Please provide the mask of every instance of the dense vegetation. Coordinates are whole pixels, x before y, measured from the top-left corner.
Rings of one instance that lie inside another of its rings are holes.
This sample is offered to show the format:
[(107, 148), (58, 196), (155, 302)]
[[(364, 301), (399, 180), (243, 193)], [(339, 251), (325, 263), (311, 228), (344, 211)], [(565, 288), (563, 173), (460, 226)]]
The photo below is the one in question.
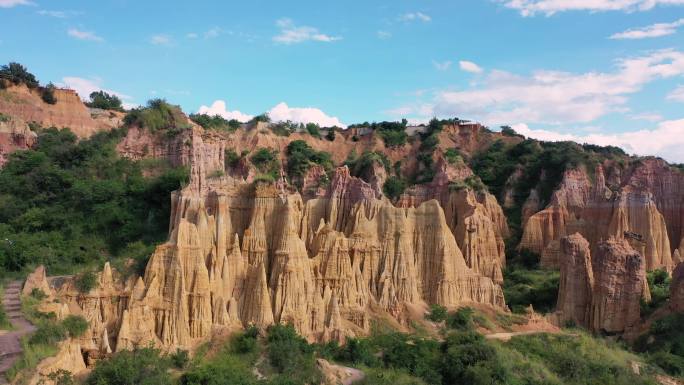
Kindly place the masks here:
[(669, 374), (677, 377), (684, 378), (684, 329), (681, 328), (684, 323), (684, 314), (680, 313), (676, 313), (667, 316), (656, 321), (652, 324), (649, 331), (638, 338), (635, 344), (635, 349), (640, 352), (646, 353), (650, 363), (659, 367)]
[(201, 126), (206, 129), (220, 131), (232, 132), (239, 128), (241, 124), (238, 120), (234, 119), (228, 120), (219, 115), (212, 116), (205, 114), (190, 114), (189, 117), (190, 119)]
[(97, 134), (89, 139), (80, 141), (67, 129), (59, 130), (52, 128), (39, 131), (36, 147), (32, 149), (13, 153), (8, 162), (0, 171), (0, 275), (21, 271), (34, 265), (45, 264), (51, 274), (69, 273), (76, 266), (95, 263), (118, 256), (140, 258), (148, 254), (150, 245), (165, 239), (170, 208), (169, 194), (187, 180), (187, 171), (183, 169), (164, 167), (156, 171), (157, 177), (143, 178), (145, 163), (119, 158), (114, 146), (124, 133), (120, 130)]
[(642, 298), (641, 307), (641, 315), (644, 317), (649, 315), (666, 303), (670, 295), (670, 290), (671, 278), (668, 272), (664, 269), (652, 270), (654, 271), (647, 272), (647, 281), (651, 297), (651, 302), (645, 302)]
[(133, 109), (125, 116), (124, 123), (128, 126), (136, 126), (147, 129), (153, 132), (163, 131), (168, 137), (173, 137), (185, 130), (190, 128), (186, 118), (179, 106), (175, 106), (170, 104), (163, 99), (154, 99), (147, 102), (147, 106)]
[(107, 110), (124, 111), (121, 99), (117, 96), (113, 94), (110, 94), (104, 91), (94, 91), (89, 96), (90, 101), (86, 103), (87, 107), (96, 108)]
[(278, 151), (276, 150), (262, 147), (255, 150), (253, 154), (249, 157), (250, 162), (254, 165), (261, 174), (258, 176), (257, 180), (261, 180), (271, 182), (275, 181), (279, 176), (279, 170), (280, 166), (278, 158)]
[(303, 140), (297, 140), (289, 143), (286, 150), (287, 158), (287, 172), (288, 176), (296, 185), (301, 186), (301, 179), (313, 165), (319, 165), (328, 173), (333, 167), (333, 163), (330, 154), (324, 151), (317, 151), (312, 148)]

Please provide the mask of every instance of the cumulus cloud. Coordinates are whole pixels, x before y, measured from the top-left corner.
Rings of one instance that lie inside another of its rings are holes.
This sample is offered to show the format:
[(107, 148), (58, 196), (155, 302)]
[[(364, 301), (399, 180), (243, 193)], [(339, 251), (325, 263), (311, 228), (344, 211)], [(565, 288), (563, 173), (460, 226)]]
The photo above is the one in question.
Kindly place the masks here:
[(684, 25), (684, 19), (680, 19), (670, 23), (657, 23), (646, 27), (634, 29), (629, 29), (623, 32), (617, 33), (610, 36), (611, 39), (639, 39), (652, 38), (670, 35), (676, 33), (678, 28)]
[[(296, 123), (315, 123), (325, 127), (333, 126), (346, 127), (337, 117), (331, 117), (318, 108), (308, 107), (303, 108), (289, 107), (286, 103), (281, 102), (266, 112), (273, 122), (288, 121)], [(246, 122), (255, 117), (237, 110), (231, 111), (227, 109), (226, 101), (220, 100), (215, 100), (210, 107), (204, 105), (199, 108), (198, 113), (213, 115), (219, 115), (227, 119), (235, 119), (242, 122)]]
[(432, 20), (430, 16), (421, 12), (410, 12), (399, 16), (398, 20), (407, 22), (412, 21), (416, 21), (429, 22)]
[(431, 101), (419, 103), (414, 112), (432, 116), (456, 116), (476, 118), (490, 124), (505, 124), (512, 121), (551, 124), (586, 123), (613, 112), (627, 112), (626, 104), (630, 95), (639, 91), (647, 84), (655, 80), (670, 78), (684, 74), (684, 52), (673, 50), (659, 50), (641, 56), (616, 60), (616, 69), (611, 72), (572, 73), (548, 70), (538, 70), (529, 75), (521, 75), (499, 70), (489, 71), (481, 82), (468, 89), (435, 91)]
[(170, 46), (172, 42), (172, 40), (170, 36), (163, 34), (158, 34), (150, 37), (150, 43), (154, 45), (157, 45)]
[(90, 93), (100, 90), (110, 94), (118, 96), (122, 101), (124, 108), (130, 109), (138, 106), (138, 104), (132, 102), (132, 97), (128, 95), (109, 89), (107, 89), (101, 86), (102, 80), (98, 78), (89, 79), (78, 77), (64, 77), (58, 86), (75, 90), (83, 101), (89, 100)]
[(588, 11), (592, 12), (609, 11), (622, 11), (626, 12), (645, 11), (661, 5), (684, 5), (684, 0), (497, 0), (498, 2), (503, 3), (506, 7), (517, 10), (524, 16), (533, 16), (539, 14), (543, 14), (549, 16), (559, 12), (570, 11)]
[(317, 108), (309, 107), (302, 108), (290, 107), (282, 101), (267, 112), (272, 121), (291, 121), (297, 123), (315, 123), (323, 127), (337, 126), (343, 128), (347, 126), (336, 117), (332, 117), (326, 114), (321, 110)]
[(588, 143), (600, 145), (611, 145), (620, 147), (629, 153), (640, 155), (657, 155), (671, 162), (684, 163), (684, 152), (680, 151), (684, 143), (684, 119), (660, 122), (655, 128), (629, 132), (611, 134), (593, 133), (585, 135), (566, 134), (544, 129), (531, 129), (525, 124), (518, 124), (511, 126), (520, 134), (541, 140), (550, 141), (575, 141), (579, 143)]
[(34, 5), (34, 3), (30, 1), (26, 0), (0, 0), (0, 8), (11, 8), (20, 5)]
[(67, 31), (68, 35), (74, 38), (81, 40), (100, 42), (104, 41), (104, 39), (93, 32), (80, 30), (75, 28), (72, 28)]
[(459, 61), (459, 66), (461, 70), (472, 73), (478, 73), (478, 74), (483, 72), (483, 69), (475, 63), (470, 61), (464, 61)]
[(316, 28), (308, 26), (298, 26), (289, 18), (278, 19), (276, 23), (280, 30), (279, 34), (272, 38), (274, 42), (287, 45), (305, 42), (307, 41), (330, 42), (341, 40), (342, 38), (338, 36), (333, 36), (322, 33)]
[(670, 100), (684, 103), (684, 85), (679, 85), (678, 87), (667, 95), (667, 100)]
[(444, 71), (448, 70), (451, 67), (452, 63), (451, 61), (438, 62), (433, 60), (433, 65), (437, 70)]
[(197, 113), (203, 114), (212, 115), (210, 116), (218, 115), (228, 120), (234, 119), (242, 122), (246, 122), (250, 120), (255, 116), (247, 114), (241, 112), (237, 110), (233, 111), (228, 110), (227, 106), (225, 101), (221, 100), (216, 100), (209, 106), (202, 105), (199, 109)]

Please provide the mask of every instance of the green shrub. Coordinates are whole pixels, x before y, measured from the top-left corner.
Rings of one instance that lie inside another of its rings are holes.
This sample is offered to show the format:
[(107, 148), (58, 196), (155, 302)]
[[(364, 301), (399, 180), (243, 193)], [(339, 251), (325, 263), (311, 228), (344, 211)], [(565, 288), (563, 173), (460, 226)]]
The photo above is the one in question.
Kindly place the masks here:
[(519, 268), (513, 266), (504, 270), (504, 282), (503, 289), (507, 304), (514, 312), (523, 313), (528, 306), (532, 305), (536, 311), (543, 312), (550, 312), (555, 308), (558, 295), (560, 277), (558, 271), (538, 270)]
[(333, 162), (329, 153), (322, 151), (317, 151), (312, 148), (303, 140), (297, 140), (289, 143), (286, 150), (287, 158), (287, 173), (290, 178), (299, 181), (306, 173), (312, 165), (317, 164), (322, 166), (327, 171), (331, 170), (333, 166)]
[(41, 301), (46, 298), (47, 298), (47, 294), (42, 290), (38, 288), (33, 288), (30, 293), (30, 296), (39, 301)]
[(459, 330), (470, 330), (474, 328), (473, 316), (474, 312), (473, 308), (467, 307), (461, 307), (456, 311), (448, 315), (446, 320), (446, 324), (449, 328)]
[(52, 372), (46, 376), (47, 379), (51, 380), (54, 385), (72, 385), (76, 384), (76, 383), (71, 372), (63, 369), (59, 369), (59, 370)]
[(6, 81), (15, 84), (15, 85), (24, 84), (31, 89), (36, 88), (40, 85), (38, 81), (33, 74), (32, 74), (22, 65), (15, 62), (11, 62), (7, 65), (0, 66), (0, 87), (2, 87), (2, 81)]
[(36, 330), (29, 339), (30, 344), (46, 344), (53, 345), (63, 340), (67, 337), (67, 332), (65, 328), (62, 324), (52, 321), (44, 321), (39, 323)]
[(271, 365), (278, 373), (286, 376), (293, 380), (295, 384), (306, 383), (319, 383), (320, 377), (316, 365), (313, 346), (309, 345), (305, 339), (298, 335), (292, 325), (282, 325), (278, 324), (270, 327), (267, 332), (268, 357)]
[(641, 303), (641, 312), (642, 316), (647, 316), (660, 307), (669, 300), (671, 279), (668, 272), (664, 269), (652, 270), (654, 271), (647, 272), (647, 281), (651, 296), (651, 302), (645, 302), (642, 298)]
[(225, 159), (224, 163), (226, 168), (235, 168), (248, 152), (243, 152), (243, 154), (237, 154), (234, 150), (230, 149), (226, 149), (225, 152)]
[(204, 362), (198, 366), (192, 368), (182, 375), (180, 382), (183, 385), (223, 385), (227, 384), (242, 385), (255, 385), (258, 383), (254, 377), (248, 365), (236, 357), (228, 354), (221, 354), (218, 358), (208, 362)]
[(190, 359), (189, 358), (189, 354), (187, 350), (180, 349), (176, 349), (176, 352), (172, 353), (169, 357), (172, 365), (178, 369), (183, 369), (187, 367), (189, 363)]
[(89, 107), (107, 110), (124, 111), (121, 100), (117, 95), (111, 94), (101, 90), (92, 92), (89, 96), (90, 101), (85, 104)]
[(450, 148), (445, 151), (445, 157), (449, 164), (458, 164), (463, 162), (463, 159), (460, 153), (457, 149), (453, 148)]
[(364, 379), (354, 384), (363, 385), (425, 385), (426, 383), (422, 379), (412, 376), (404, 370), (398, 369), (376, 368), (371, 368), (363, 369), (365, 375)]
[(426, 315), (426, 319), (427, 319), (434, 322), (439, 322), (447, 320), (448, 312), (446, 308), (446, 307), (437, 304), (433, 304), (430, 308), (430, 312)]
[(53, 105), (57, 103), (57, 100), (54, 95), (54, 92), (56, 88), (53, 83), (47, 83), (49, 84), (45, 87), (40, 88), (41, 98), (45, 103)]
[(190, 128), (186, 118), (183, 114), (179, 106), (175, 106), (168, 103), (163, 99), (153, 99), (148, 102), (146, 107), (133, 109), (124, 117), (124, 123), (128, 126), (138, 126), (149, 130), (154, 133), (160, 131), (167, 131), (167, 136), (174, 136), (181, 132)]
[(383, 193), (389, 198), (393, 200), (398, 198), (405, 191), (406, 187), (406, 182), (399, 177), (395, 176), (388, 177), (383, 185)]
[(239, 128), (241, 123), (234, 119), (228, 120), (219, 115), (211, 116), (207, 114), (190, 114), (189, 117), (190, 119), (201, 126), (205, 129), (212, 130), (229, 132), (233, 132)]
[(243, 333), (239, 334), (233, 338), (232, 345), (233, 350), (238, 354), (242, 354), (253, 353), (257, 348), (257, 338), (259, 334), (258, 328), (254, 326), (250, 326)]
[(210, 179), (214, 179), (223, 177), (225, 174), (224, 170), (223, 170), (217, 169), (219, 170), (214, 170), (210, 172), (207, 176)]
[(320, 128), (318, 124), (312, 123), (307, 123), (305, 126), (306, 131), (312, 136), (316, 138), (321, 139)]
[(328, 141), (334, 141), (336, 136), (336, 132), (335, 127), (331, 127), (325, 137)]
[(370, 367), (378, 365), (379, 361), (377, 357), (375, 356), (370, 342), (366, 339), (347, 338), (345, 345), (339, 348), (334, 357), (337, 360), (357, 365), (365, 365)]
[(173, 383), (167, 369), (170, 369), (170, 359), (160, 355), (158, 350), (150, 348), (143, 348), (130, 351), (126, 350), (121, 351), (114, 354), (108, 359), (97, 361), (94, 369), (87, 378), (85, 383), (89, 385), (129, 385), (133, 384), (148, 385), (164, 385)]
[(97, 275), (92, 270), (88, 270), (83, 272), (76, 277), (74, 281), (75, 286), (80, 293), (87, 293), (94, 289), (98, 286)]
[(81, 316), (75, 315), (69, 315), (62, 321), (62, 325), (65, 330), (70, 337), (75, 338), (82, 336), (87, 330), (89, 325), (85, 318)]

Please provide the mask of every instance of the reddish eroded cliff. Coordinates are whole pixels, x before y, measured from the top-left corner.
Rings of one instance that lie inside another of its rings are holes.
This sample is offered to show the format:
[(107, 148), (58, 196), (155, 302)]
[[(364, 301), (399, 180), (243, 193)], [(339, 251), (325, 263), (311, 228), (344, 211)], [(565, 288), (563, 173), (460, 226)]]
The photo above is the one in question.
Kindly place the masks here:
[(0, 89), (0, 113), (29, 122), (34, 122), (44, 127), (70, 128), (79, 138), (86, 138), (99, 131), (110, 130), (121, 125), (124, 114), (114, 111), (92, 110), (85, 106), (75, 91), (67, 89), (54, 89), (54, 95), (56, 99), (56, 104), (45, 103), (41, 98), (39, 91), (30, 89), (23, 84)]
[(543, 210), (531, 216), (525, 224), (523, 237), (520, 246), (542, 254), (541, 264), (548, 267), (558, 267), (559, 241), (565, 235), (578, 232), (588, 238), (593, 251), (600, 240), (614, 237), (627, 239), (632, 246), (645, 257), (647, 270), (662, 268), (670, 270), (674, 267), (672, 256), (681, 239), (681, 218), (684, 208), (684, 174), (660, 160), (648, 158), (636, 161), (626, 167), (610, 161), (596, 168), (592, 182), (586, 172), (579, 170), (571, 170), (566, 173), (550, 204)]
[(20, 119), (1, 114), (0, 115), (0, 167), (6, 163), (10, 154), (17, 150), (24, 150), (29, 148), (36, 142), (36, 134), (32, 132), (26, 123)]
[(589, 248), (589, 244), (579, 233), (561, 238), (561, 272), (557, 311), (558, 319), (564, 323), (571, 321), (578, 325), (606, 333), (621, 333), (638, 325), (640, 318), (640, 302), (642, 298), (651, 300), (646, 279), (645, 259), (640, 253), (634, 250), (626, 240), (613, 238), (598, 243), (593, 258)]

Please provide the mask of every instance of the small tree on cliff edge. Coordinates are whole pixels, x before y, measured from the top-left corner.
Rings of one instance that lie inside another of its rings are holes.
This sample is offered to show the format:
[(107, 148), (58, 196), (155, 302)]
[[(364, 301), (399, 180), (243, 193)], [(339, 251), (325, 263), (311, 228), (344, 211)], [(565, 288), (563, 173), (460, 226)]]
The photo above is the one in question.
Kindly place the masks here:
[[(0, 69), (0, 78), (6, 82), (12, 83), (16, 85), (23, 83), (29, 88), (33, 89), (38, 87), (39, 83), (35, 76), (29, 72), (24, 66), (15, 62), (11, 62), (7, 65), (3, 65)], [(0, 81), (0, 86), (1, 88), (4, 82)]]

